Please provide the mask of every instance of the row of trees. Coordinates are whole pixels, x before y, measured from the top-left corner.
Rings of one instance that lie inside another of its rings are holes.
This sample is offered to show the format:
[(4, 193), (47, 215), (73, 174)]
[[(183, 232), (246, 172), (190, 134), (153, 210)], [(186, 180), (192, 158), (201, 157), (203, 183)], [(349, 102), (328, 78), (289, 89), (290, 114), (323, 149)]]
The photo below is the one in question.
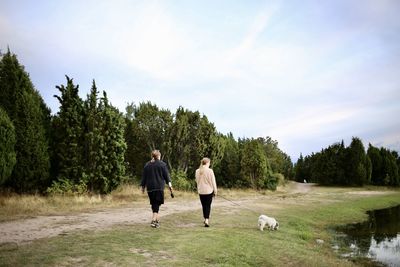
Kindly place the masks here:
[(49, 144), (51, 125), (50, 112), (40, 95), (35, 89), (28, 75), (20, 64), (15, 56), (8, 51), (2, 58), (0, 62), (0, 110), (0, 119), (2, 127), (1, 132), (1, 172), (0, 182), (20, 192), (29, 191), (33, 188), (42, 189), (43, 185), (47, 184), (50, 174), (50, 167)]
[(325, 185), (362, 185), (371, 184), (375, 185), (400, 186), (400, 157), (396, 151), (391, 151), (385, 148), (377, 148), (370, 144), (366, 152), (361, 140), (357, 137), (353, 137), (351, 143), (348, 147), (344, 147), (344, 142), (334, 144), (325, 149), (320, 152), (304, 157), (301, 154), (295, 166), (295, 179), (301, 183), (305, 180), (318, 183)]
[(126, 159), (129, 173), (133, 176), (140, 177), (144, 163), (149, 159), (149, 151), (156, 148), (161, 149), (163, 160), (167, 162), (175, 180), (179, 187), (189, 189), (193, 187), (195, 169), (199, 167), (200, 159), (206, 156), (211, 158), (213, 167), (216, 174), (218, 184), (228, 187), (234, 187), (275, 188), (278, 180), (282, 180), (284, 175), (290, 179), (293, 171), (290, 157), (280, 150), (277, 142), (268, 137), (255, 139), (242, 139), (236, 140), (231, 133), (224, 135), (218, 132), (214, 126), (205, 115), (179, 107), (174, 115), (168, 110), (158, 108), (155, 104), (148, 102), (137, 105), (129, 104), (126, 110), (126, 124), (125, 139), (127, 143)]
[(104, 92), (102, 98), (98, 98), (98, 92), (94, 81), (90, 95), (85, 102), (78, 96), (78, 86), (74, 85), (72, 79), (67, 78), (67, 85), (56, 86), (62, 95), (56, 96), (60, 103), (60, 110), (55, 116), (51, 116), (49, 109), (38, 92), (34, 87), (27, 73), (19, 63), (16, 56), (9, 51), (1, 56), (0, 65), (0, 169), (0, 186), (11, 188), (17, 192), (44, 192), (89, 191), (105, 193), (110, 191), (123, 181), (124, 176), (124, 155), (126, 147), (124, 136), (125, 125), (123, 115), (110, 104)]
[(94, 80), (90, 93), (85, 101), (80, 98), (78, 92), (78, 86), (74, 85), (73, 80), (67, 77), (67, 86), (62, 85), (57, 87), (62, 96), (54, 96), (60, 101), (60, 110), (52, 120), (52, 138), (53, 144), (51, 148), (52, 156), (53, 177), (57, 177), (57, 181), (53, 182), (53, 186), (48, 190), (57, 192), (74, 191), (87, 191), (104, 193), (109, 192), (123, 182), (125, 172), (124, 155), (126, 148), (124, 136), (125, 122), (122, 114), (109, 103), (106, 93), (100, 98), (96, 85)]
[(16, 56), (9, 51), (0, 59), (0, 186), (10, 188), (18, 192), (92, 192), (107, 193), (129, 179), (140, 178), (144, 164), (149, 160), (150, 150), (161, 149), (163, 160), (168, 163), (175, 186), (182, 189), (192, 190), (194, 185), (194, 173), (203, 157), (210, 157), (218, 184), (225, 187), (246, 187), (275, 189), (279, 181), (286, 179), (306, 180), (326, 185), (362, 185), (367, 184), (400, 186), (400, 159), (397, 152), (369, 145), (367, 153), (360, 138), (353, 138), (349, 146), (345, 147), (343, 142), (334, 144), (320, 152), (304, 157), (300, 155), (294, 169), (289, 156), (279, 149), (278, 142), (269, 137), (263, 138), (234, 138), (232, 133), (224, 134), (219, 133), (213, 123), (203, 114), (180, 107), (174, 113), (149, 102), (127, 105), (125, 115), (110, 104), (105, 91), (100, 95), (94, 80), (90, 92), (84, 101), (79, 95), (79, 88), (68, 76), (66, 85), (56, 86), (60, 94), (55, 96), (60, 102), (59, 112), (53, 116), (32, 83), (23, 66), (19, 64)]
[(276, 188), (277, 181), (293, 177), (293, 170), (290, 158), (278, 148), (278, 143), (269, 137), (254, 139), (245, 138), (236, 140), (231, 133), (226, 135), (219, 133), (214, 125), (205, 115), (180, 107), (174, 112), (160, 108), (150, 102), (128, 105), (124, 114), (110, 104), (105, 92), (100, 96), (94, 80), (90, 92), (84, 101), (79, 95), (79, 88), (68, 76), (66, 85), (57, 86), (60, 95), (54, 95), (60, 102), (59, 112), (53, 116), (15, 55), (8, 51), (0, 59), (0, 186), (11, 188), (18, 192), (92, 192), (107, 193), (129, 178), (141, 176), (142, 169), (152, 149), (161, 149), (163, 160), (168, 163), (175, 185), (183, 189), (193, 189), (194, 171), (198, 166), (202, 157), (210, 157), (219, 184), (228, 187)]

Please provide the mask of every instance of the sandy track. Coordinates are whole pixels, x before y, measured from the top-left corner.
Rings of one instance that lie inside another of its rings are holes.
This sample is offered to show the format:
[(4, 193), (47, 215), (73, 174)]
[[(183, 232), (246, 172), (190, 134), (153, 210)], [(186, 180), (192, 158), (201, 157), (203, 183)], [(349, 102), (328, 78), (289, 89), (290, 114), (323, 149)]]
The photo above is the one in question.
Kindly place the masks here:
[[(137, 203), (128, 208), (111, 208), (96, 212), (82, 213), (71, 215), (47, 216), (39, 216), (33, 218), (0, 223), (0, 244), (9, 243), (14, 243), (19, 244), (25, 242), (29, 242), (38, 239), (52, 237), (69, 233), (73, 231), (84, 230), (104, 230), (116, 225), (129, 225), (141, 223), (149, 223), (151, 215), (150, 206), (143, 203)], [(201, 209), (200, 201), (196, 200), (184, 201), (176, 199), (174, 201), (166, 200), (166, 204), (161, 206), (161, 217), (172, 214)], [(254, 204), (255, 199), (250, 199), (232, 202), (227, 201), (222, 198), (218, 197), (213, 203), (213, 207), (229, 207), (238, 203), (249, 206)], [(296, 183), (290, 193), (296, 194), (309, 192), (311, 188), (311, 184), (306, 184)]]
[[(149, 223), (151, 216), (150, 204), (144, 206), (142, 202), (140, 207), (120, 208), (112, 208), (97, 212), (83, 213), (72, 215), (48, 216), (40, 216), (33, 218), (1, 223), (0, 224), (0, 244), (9, 243), (15, 243), (19, 244), (25, 242), (29, 242), (38, 239), (52, 237), (69, 233), (73, 231), (84, 230), (103, 230), (111, 227), (115, 225), (130, 225), (140, 223)], [(201, 209), (200, 201), (196, 200), (186, 201), (179, 201), (167, 202), (161, 206), (160, 213), (161, 217), (172, 214)], [(232, 203), (219, 199), (213, 202), (213, 206), (218, 207), (231, 206)]]

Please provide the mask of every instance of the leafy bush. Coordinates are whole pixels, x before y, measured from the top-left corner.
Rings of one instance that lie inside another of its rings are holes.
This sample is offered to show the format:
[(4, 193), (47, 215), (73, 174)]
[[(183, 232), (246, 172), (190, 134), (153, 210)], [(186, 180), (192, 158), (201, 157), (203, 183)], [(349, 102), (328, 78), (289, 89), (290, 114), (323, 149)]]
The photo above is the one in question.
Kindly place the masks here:
[(194, 181), (190, 181), (187, 177), (186, 173), (184, 171), (180, 170), (172, 170), (171, 175), (172, 184), (175, 189), (185, 191), (191, 191), (195, 188), (194, 183)]
[(50, 194), (56, 194), (65, 195), (63, 194), (71, 195), (76, 194), (80, 195), (86, 193), (87, 193), (87, 186), (83, 181), (78, 184), (73, 183), (71, 180), (66, 179), (62, 179), (58, 181), (53, 181), (53, 182), (52, 186), (48, 188), (46, 192)]
[(279, 184), (283, 183), (284, 179), (284, 177), (282, 174), (278, 173), (267, 172), (263, 179), (259, 180), (259, 182), (258, 187), (262, 189), (266, 189), (274, 191), (277, 189), (278, 184)]

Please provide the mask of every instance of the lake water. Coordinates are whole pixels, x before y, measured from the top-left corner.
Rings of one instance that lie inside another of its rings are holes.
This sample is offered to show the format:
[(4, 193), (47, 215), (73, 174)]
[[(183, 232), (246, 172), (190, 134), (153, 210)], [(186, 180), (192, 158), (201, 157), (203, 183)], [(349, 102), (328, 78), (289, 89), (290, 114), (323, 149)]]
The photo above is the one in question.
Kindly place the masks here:
[(375, 210), (367, 212), (370, 218), (366, 221), (361, 223), (347, 225), (336, 229), (337, 233), (336, 244), (332, 247), (337, 250), (342, 256), (352, 258), (368, 258), (374, 261), (381, 263), (386, 266), (391, 266), (400, 267), (400, 205), (395, 207), (385, 209)]

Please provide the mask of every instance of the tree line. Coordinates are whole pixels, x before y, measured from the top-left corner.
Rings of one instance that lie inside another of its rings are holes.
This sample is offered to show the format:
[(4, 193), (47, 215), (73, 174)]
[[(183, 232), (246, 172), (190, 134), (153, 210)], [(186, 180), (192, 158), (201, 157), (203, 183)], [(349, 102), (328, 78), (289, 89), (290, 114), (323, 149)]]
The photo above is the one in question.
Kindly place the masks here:
[(0, 56), (0, 188), (8, 188), (18, 193), (29, 192), (54, 193), (79, 192), (108, 193), (122, 183), (140, 178), (143, 166), (149, 159), (151, 150), (160, 148), (164, 161), (168, 164), (175, 186), (181, 189), (192, 190), (194, 183), (194, 172), (203, 157), (211, 158), (218, 184), (227, 187), (246, 187), (275, 189), (279, 181), (293, 178), (294, 172), (290, 157), (278, 148), (278, 142), (269, 137), (263, 138), (234, 138), (232, 133), (224, 134), (218, 132), (214, 124), (203, 114), (180, 107), (173, 113), (150, 102), (128, 104), (125, 113), (121, 112), (109, 102), (106, 92), (99, 93), (94, 79), (89, 95), (83, 100), (79, 95), (79, 86), (66, 75), (66, 84), (57, 86), (58, 93), (56, 97), (60, 104), (59, 112), (53, 115), (32, 83), (28, 74), (18, 61), (17, 56), (9, 51)]
[(301, 154), (295, 165), (295, 179), (300, 182), (306, 181), (315, 182), (324, 185), (334, 185), (357, 186), (367, 185), (400, 186), (400, 158), (398, 152), (389, 150), (383, 147), (379, 148), (369, 144), (367, 151), (365, 149), (361, 139), (357, 137), (353, 137), (349, 146), (345, 147), (343, 140), (339, 143), (333, 144), (317, 153), (313, 153), (303, 158)]
[(217, 182), (220, 186), (274, 190), (278, 184), (286, 179), (315, 182), (325, 185), (363, 185), (367, 184), (393, 186), (400, 186), (400, 159), (397, 152), (375, 147), (370, 144), (366, 152), (361, 140), (355, 136), (349, 146), (345, 148), (343, 140), (304, 158), (301, 154), (294, 167), (289, 156), (279, 148), (278, 142), (270, 137), (248, 138), (234, 138), (232, 133), (224, 134), (220, 133), (206, 115), (180, 107), (174, 112), (161, 108), (150, 102), (128, 103), (124, 114), (111, 104), (105, 91), (100, 93), (94, 80), (89, 94), (83, 100), (79, 95), (79, 86), (66, 75), (66, 85), (55, 86), (58, 92), (55, 96), (60, 104), (59, 111), (53, 115), (32, 83), (28, 74), (18, 61), (17, 56), (8, 50), (0, 59), (0, 188), (12, 190), (19, 193), (28, 192), (53, 193), (79, 192), (108, 193), (123, 183), (140, 179), (144, 164), (149, 160), (150, 153), (154, 148), (162, 151), (162, 159), (168, 164), (175, 187), (179, 189), (194, 190), (194, 174), (199, 165), (201, 158), (207, 157), (211, 159)]

